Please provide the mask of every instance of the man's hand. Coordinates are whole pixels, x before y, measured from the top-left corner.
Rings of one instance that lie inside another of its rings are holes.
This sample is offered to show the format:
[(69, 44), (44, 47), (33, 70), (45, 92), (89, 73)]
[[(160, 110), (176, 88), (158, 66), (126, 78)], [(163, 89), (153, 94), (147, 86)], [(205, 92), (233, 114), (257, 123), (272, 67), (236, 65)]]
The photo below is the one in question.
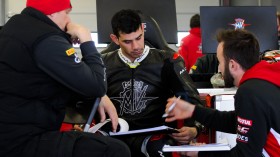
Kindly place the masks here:
[[(167, 122), (170, 122), (176, 120), (190, 118), (192, 116), (195, 106), (195, 105), (189, 103), (183, 100), (177, 100), (175, 107), (168, 113), (168, 117), (164, 120)], [(168, 98), (168, 103), (167, 103), (165, 112), (167, 113), (169, 108), (176, 99), (177, 98), (170, 98), (169, 100)]]
[(74, 124), (73, 129), (73, 130), (83, 132), (83, 130), (81, 126), (82, 125), (76, 124)]
[(190, 151), (188, 152), (181, 152), (179, 153), (183, 156), (190, 157), (198, 157), (198, 151)]
[(71, 23), (68, 23), (66, 27), (67, 29), (66, 33), (70, 34), (72, 39), (74, 42), (78, 42), (83, 43), (83, 42), (92, 41), (91, 35), (90, 31), (86, 28), (80, 25), (70, 22)]
[(102, 97), (98, 108), (99, 115), (100, 113), (101, 121), (99, 122), (104, 122), (106, 120), (106, 116), (105, 111), (108, 114), (111, 120), (112, 124), (112, 131), (115, 132), (116, 132), (118, 124), (118, 117), (116, 109), (114, 105), (111, 101), (107, 95), (106, 95)]
[[(181, 155), (189, 157), (198, 157), (198, 153), (200, 152), (197, 151), (190, 151), (186, 152), (180, 152)], [(206, 144), (204, 143), (195, 143), (191, 142), (190, 145), (198, 146)]]
[(183, 127), (179, 129), (178, 128), (179, 133), (172, 133), (171, 137), (172, 137), (177, 141), (183, 144), (187, 144), (189, 143), (196, 137), (197, 133), (197, 129), (194, 127)]

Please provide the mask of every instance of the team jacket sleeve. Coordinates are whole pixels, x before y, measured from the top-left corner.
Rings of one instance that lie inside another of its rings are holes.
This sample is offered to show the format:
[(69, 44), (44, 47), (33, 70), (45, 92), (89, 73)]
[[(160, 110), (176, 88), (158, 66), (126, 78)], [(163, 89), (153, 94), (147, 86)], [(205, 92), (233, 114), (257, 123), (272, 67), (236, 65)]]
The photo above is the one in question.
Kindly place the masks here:
[(261, 89), (251, 88), (247, 88), (247, 86), (241, 86), (238, 90), (235, 97), (235, 108), (237, 119), (236, 118), (237, 124), (236, 128), (237, 132), (237, 136), (236, 140), (237, 142), (236, 146), (229, 151), (223, 152), (200, 152), (199, 157), (203, 156), (212, 157), (217, 157), (224, 156), (235, 157), (262, 156), (263, 148), (265, 144), (269, 128), (267, 120), (269, 116), (266, 111), (265, 105), (269, 100), (260, 98), (265, 94)]
[(34, 52), (34, 58), (37, 63), (39, 68), (41, 69), (51, 77), (64, 85), (70, 89), (78, 93), (87, 97), (99, 97), (103, 96), (106, 92), (107, 86), (106, 78), (105, 69), (103, 62), (100, 55), (96, 49), (93, 41), (89, 41), (81, 44), (80, 47), (82, 54), (82, 60), (75, 51), (75, 50), (69, 42), (63, 38), (59, 36), (52, 36), (42, 41), (35, 47)]
[(181, 98), (193, 104), (202, 104), (199, 97), (199, 94), (184, 65), (184, 61), (181, 56), (176, 56), (179, 54), (174, 54), (173, 57), (166, 61), (165, 60), (164, 70), (163, 72), (165, 73), (163, 79), (168, 82), (170, 90), (171, 89), (172, 89), (176, 96), (182, 95), (181, 96)]
[[(199, 94), (185, 67), (184, 64), (184, 60), (179, 56), (175, 53), (172, 58), (166, 61), (164, 69), (164, 73), (165, 73), (163, 80), (165, 80), (169, 86), (170, 89), (174, 92), (177, 97), (180, 95), (182, 99), (196, 105), (202, 105), (202, 103), (200, 100)], [(201, 131), (203, 126), (200, 123), (196, 122), (192, 119), (188, 119), (183, 121), (186, 126), (195, 126), (198, 130), (199, 133)]]
[(200, 106), (196, 106), (193, 114), (193, 118), (203, 124), (204, 126), (215, 129), (215, 130), (224, 132), (236, 134), (236, 116), (235, 111), (219, 111), (215, 109)]

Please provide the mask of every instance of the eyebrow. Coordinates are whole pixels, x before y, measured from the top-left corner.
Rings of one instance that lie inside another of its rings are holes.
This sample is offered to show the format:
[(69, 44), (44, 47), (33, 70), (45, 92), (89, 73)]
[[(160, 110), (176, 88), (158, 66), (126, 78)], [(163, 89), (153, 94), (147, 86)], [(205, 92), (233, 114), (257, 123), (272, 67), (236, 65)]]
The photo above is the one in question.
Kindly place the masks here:
[[(134, 38), (136, 39), (141, 37), (142, 36), (143, 36), (142, 32), (138, 37)], [(122, 40), (122, 42), (126, 42), (131, 41), (134, 39), (130, 40)]]

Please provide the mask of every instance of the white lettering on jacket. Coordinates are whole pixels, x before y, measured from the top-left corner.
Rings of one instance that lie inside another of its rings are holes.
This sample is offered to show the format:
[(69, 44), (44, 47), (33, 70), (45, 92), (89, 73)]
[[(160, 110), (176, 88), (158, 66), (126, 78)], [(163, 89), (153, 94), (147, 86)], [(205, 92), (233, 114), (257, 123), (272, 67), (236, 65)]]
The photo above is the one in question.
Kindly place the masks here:
[(240, 132), (242, 134), (247, 134), (247, 132), (251, 129), (247, 127), (245, 127), (238, 125), (238, 129), (237, 127), (239, 133)]
[(248, 120), (240, 117), (237, 117), (238, 123), (244, 125), (248, 126), (252, 126), (252, 120)]
[(249, 139), (248, 138), (247, 136), (242, 136), (244, 135), (237, 134), (237, 140), (244, 143), (247, 143)]

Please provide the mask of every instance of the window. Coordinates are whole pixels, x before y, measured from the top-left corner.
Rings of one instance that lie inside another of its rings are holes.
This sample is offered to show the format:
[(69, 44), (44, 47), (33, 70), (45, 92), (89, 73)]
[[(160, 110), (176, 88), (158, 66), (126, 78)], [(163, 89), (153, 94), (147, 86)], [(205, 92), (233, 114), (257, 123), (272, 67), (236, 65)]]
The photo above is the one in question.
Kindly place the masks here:
[(177, 37), (178, 35), (178, 41), (176, 45), (178, 48), (180, 45), (180, 43), (182, 39), (183, 38), (188, 35), (189, 35), (189, 32), (178, 32), (177, 35), (178, 33)]

